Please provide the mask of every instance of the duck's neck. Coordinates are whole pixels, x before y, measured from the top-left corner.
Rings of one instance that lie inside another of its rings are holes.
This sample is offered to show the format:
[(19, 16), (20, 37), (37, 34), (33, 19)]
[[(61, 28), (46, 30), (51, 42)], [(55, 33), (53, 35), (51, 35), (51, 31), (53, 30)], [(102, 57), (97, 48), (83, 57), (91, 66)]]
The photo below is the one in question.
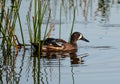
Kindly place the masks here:
[(71, 36), (70, 43), (72, 44), (76, 44), (77, 42), (77, 40)]
[(70, 43), (71, 44), (75, 46), (76, 48), (77, 46), (77, 41), (75, 41), (71, 40)]

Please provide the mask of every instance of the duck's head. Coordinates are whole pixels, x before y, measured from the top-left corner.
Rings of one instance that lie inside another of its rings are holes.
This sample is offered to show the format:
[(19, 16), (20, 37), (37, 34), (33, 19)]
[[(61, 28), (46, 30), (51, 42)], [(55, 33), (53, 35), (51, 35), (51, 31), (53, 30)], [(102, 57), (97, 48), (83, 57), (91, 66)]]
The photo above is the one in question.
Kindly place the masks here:
[(86, 42), (89, 42), (89, 40), (88, 40), (83, 36), (84, 35), (79, 32), (74, 32), (71, 36), (70, 43), (75, 43), (79, 40), (82, 40)]

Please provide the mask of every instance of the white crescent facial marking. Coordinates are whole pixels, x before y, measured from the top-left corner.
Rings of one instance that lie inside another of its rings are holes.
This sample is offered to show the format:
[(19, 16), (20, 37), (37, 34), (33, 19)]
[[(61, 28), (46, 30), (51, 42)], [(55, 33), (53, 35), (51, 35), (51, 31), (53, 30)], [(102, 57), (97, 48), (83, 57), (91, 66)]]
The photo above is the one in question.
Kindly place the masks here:
[(78, 39), (79, 40), (84, 36), (81, 34), (80, 35)]

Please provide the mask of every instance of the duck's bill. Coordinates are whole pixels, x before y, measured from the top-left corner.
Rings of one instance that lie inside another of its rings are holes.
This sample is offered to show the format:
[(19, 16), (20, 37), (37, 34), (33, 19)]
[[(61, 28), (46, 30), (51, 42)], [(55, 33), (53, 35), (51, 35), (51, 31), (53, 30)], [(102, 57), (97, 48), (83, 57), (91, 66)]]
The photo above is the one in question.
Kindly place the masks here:
[(86, 42), (90, 42), (90, 41), (83, 37), (80, 39)]

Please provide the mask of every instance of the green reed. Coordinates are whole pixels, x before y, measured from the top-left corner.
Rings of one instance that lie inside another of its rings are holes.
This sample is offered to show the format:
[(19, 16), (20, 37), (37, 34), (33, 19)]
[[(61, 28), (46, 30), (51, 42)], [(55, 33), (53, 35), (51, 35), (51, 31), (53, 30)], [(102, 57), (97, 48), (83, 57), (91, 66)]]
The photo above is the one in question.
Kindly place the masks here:
[(62, 10), (62, 3), (60, 6), (60, 22), (59, 33), (59, 38), (61, 38), (61, 22)]
[[(25, 47), (24, 37), (23, 33), (21, 21), (20, 17), (19, 10), (21, 3), (22, 0), (19, 0), (17, 4), (16, 2), (16, 14), (18, 14), (14, 16), (16, 17), (15, 20), (15, 24), (16, 22), (16, 18), (18, 18), (20, 30), (22, 39), (23, 45), (24, 43), (24, 49)], [(13, 25), (13, 29), (14, 27), (16, 25)]]
[(21, 3), (22, 0), (18, 0), (20, 1), (12, 1), (12, 4), (11, 9), (9, 6), (7, 10), (6, 10), (5, 6), (6, 8), (5, 3), (7, 2), (2, 3), (2, 10), (4, 11), (1, 11), (2, 14), (0, 18), (1, 18), (0, 21), (0, 32), (1, 32), (3, 37), (2, 42), (2, 46), (6, 45), (7, 49), (11, 49), (11, 47), (13, 44), (13, 37), (15, 34), (14, 35), (15, 31), (16, 28), (15, 28), (17, 20), (17, 18), (20, 26), (21, 34), (23, 43), (24, 45), (24, 38), (23, 34), (21, 21), (19, 13), (19, 10)]
[(18, 17), (20, 29), (22, 39), (24, 46), (25, 49), (25, 45), (23, 32), (21, 21), (19, 12), (18, 14)]
[[(44, 32), (44, 36), (43, 39), (45, 39), (47, 35), (45, 34), (47, 34), (48, 26), (50, 20), (51, 14), (51, 10), (48, 10), (47, 9), (47, 5), (48, 1), (44, 1), (36, 0), (34, 2), (34, 9), (33, 24), (33, 29), (32, 29), (30, 24), (31, 22), (30, 23), (30, 18), (31, 14), (29, 13), (31, 13), (32, 1), (32, 0), (31, 1), (29, 9), (27, 16), (28, 32), (29, 30), (30, 41), (35, 43), (39, 43), (41, 40), (41, 38), (42, 34), (41, 36), (42, 28), (43, 20), (45, 16), (46, 12), (46, 10), (48, 11), (49, 15), (48, 16), (46, 27)], [(33, 30), (34, 35), (33, 36), (31, 35), (32, 31)]]
[[(34, 42), (40, 42), (41, 38), (41, 32), (43, 19), (46, 11), (47, 5), (45, 1), (45, 3), (39, 0), (35, 0), (34, 3), (34, 12), (33, 23), (34, 33), (34, 37), (33, 35), (34, 39)], [(44, 3), (44, 4), (43, 5), (43, 3)]]
[(74, 26), (75, 20), (76, 8), (77, 7), (74, 7), (73, 18), (71, 30), (69, 40), (70, 41), (71, 34), (73, 33)]
[[(48, 16), (46, 27), (44, 32), (43, 41), (45, 39), (47, 35), (45, 34), (47, 34), (48, 26), (51, 14), (51, 10), (48, 10), (47, 9), (47, 7), (48, 1), (40, 0), (34, 0), (34, 6), (32, 6), (32, 0), (31, 0), (28, 12), (27, 17), (26, 15), (27, 20), (28, 30), (29, 34), (30, 42), (36, 43), (40, 43), (39, 44), (40, 47), (41, 45), (42, 47), (43, 43), (41, 43), (42, 34), (40, 33), (44, 31), (42, 30), (43, 28), (42, 29), (43, 20), (45, 16), (46, 12), (46, 9), (48, 11), (49, 15)], [(31, 21), (30, 23), (31, 13), (31, 8), (34, 7), (34, 15), (32, 19), (33, 19), (33, 21), (32, 24), (33, 22), (33, 27), (31, 27)], [(42, 51), (40, 49), (40, 48), (39, 46), (39, 48), (38, 52)], [(34, 35), (31, 34), (32, 32), (33, 34)]]
[(32, 35), (31, 22), (31, 18), (30, 20), (31, 14), (32, 2), (32, 0), (30, 2), (30, 4), (29, 9), (27, 14), (26, 17), (28, 27), (28, 31), (30, 39), (30, 42), (33, 42)]
[(47, 36), (48, 25), (50, 20), (51, 15), (51, 11), (50, 9), (49, 14), (46, 26), (44, 34), (43, 42)]

